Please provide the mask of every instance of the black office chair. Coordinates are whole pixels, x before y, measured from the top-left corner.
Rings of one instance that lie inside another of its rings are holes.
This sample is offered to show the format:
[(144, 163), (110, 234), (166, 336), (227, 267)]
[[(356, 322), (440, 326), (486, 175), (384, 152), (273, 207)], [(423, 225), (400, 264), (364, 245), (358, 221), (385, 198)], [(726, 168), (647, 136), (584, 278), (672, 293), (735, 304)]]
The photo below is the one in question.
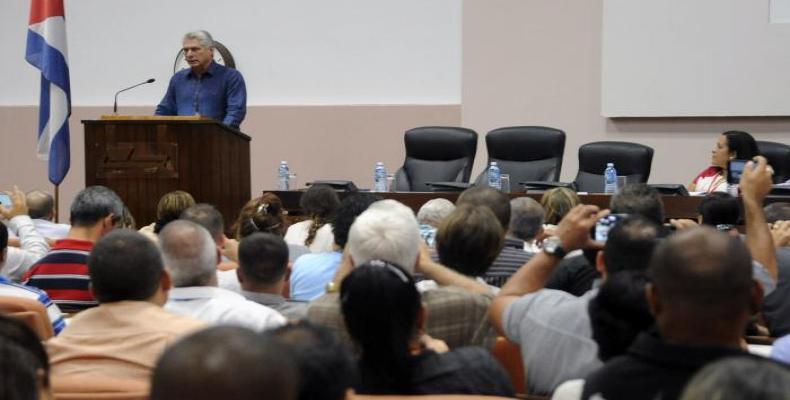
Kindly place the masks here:
[(773, 183), (783, 183), (790, 179), (790, 145), (776, 142), (766, 141), (757, 141), (758, 151), (762, 155), (768, 160), (768, 164), (774, 169)]
[(519, 182), (536, 181), (557, 181), (560, 176), (566, 138), (565, 133), (561, 130), (549, 127), (535, 126), (518, 126), (495, 129), (489, 132), (486, 136), (488, 159), (485, 169), (479, 174), (476, 180), (477, 185), (487, 185), (487, 169), (491, 162), (496, 161), (501, 173), (510, 175), (511, 189), (517, 188)]
[(428, 182), (468, 182), (477, 147), (477, 133), (470, 129), (455, 127), (422, 127), (409, 130), (405, 133), (404, 139), (406, 151), (406, 157), (403, 166), (396, 172), (394, 185), (396, 191), (415, 191), (428, 192), (432, 190)]
[(650, 173), (654, 150), (650, 147), (632, 142), (603, 141), (585, 144), (579, 148), (579, 170), (574, 182), (578, 191), (595, 193), (604, 192), (604, 173), (607, 163), (613, 163), (619, 176), (626, 176), (627, 183), (647, 183)]

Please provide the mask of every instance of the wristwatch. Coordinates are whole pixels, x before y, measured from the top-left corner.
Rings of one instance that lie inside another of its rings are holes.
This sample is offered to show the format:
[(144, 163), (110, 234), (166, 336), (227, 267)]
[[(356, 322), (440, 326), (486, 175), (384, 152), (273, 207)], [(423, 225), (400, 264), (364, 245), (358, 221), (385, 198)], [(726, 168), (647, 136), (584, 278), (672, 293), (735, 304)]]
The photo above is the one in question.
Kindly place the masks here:
[(557, 236), (551, 236), (543, 240), (543, 251), (548, 254), (555, 257), (561, 259), (567, 254), (566, 250), (562, 248), (562, 244), (560, 238)]
[(338, 284), (337, 286), (333, 281), (331, 281), (327, 283), (325, 289), (326, 293), (335, 293), (339, 292), (340, 288)]

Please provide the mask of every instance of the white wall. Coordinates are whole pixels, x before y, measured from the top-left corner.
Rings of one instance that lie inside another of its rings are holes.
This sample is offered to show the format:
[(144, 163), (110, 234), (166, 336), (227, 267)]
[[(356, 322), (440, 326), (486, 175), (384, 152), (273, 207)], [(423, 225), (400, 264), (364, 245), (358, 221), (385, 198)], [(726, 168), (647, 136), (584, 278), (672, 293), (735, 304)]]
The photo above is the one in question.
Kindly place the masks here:
[(612, 117), (716, 116), (790, 116), (790, 97), (786, 91), (790, 86), (790, 23), (770, 23), (769, 0), (603, 0), (602, 115)]
[[(248, 85), (248, 105), (309, 104), (459, 104), (461, 88), (461, 0), (231, 0), (220, 2), (208, 0), (66, 0), (66, 15), (73, 104), (77, 106), (110, 105), (115, 91), (153, 76), (158, 82), (123, 94), (120, 105), (155, 105), (164, 94), (183, 32), (205, 28), (230, 49)], [(38, 103), (39, 74), (24, 61), (29, 1), (1, 0), (0, 5), (0, 36), (5, 57), (0, 66), (0, 105), (32, 105)]]

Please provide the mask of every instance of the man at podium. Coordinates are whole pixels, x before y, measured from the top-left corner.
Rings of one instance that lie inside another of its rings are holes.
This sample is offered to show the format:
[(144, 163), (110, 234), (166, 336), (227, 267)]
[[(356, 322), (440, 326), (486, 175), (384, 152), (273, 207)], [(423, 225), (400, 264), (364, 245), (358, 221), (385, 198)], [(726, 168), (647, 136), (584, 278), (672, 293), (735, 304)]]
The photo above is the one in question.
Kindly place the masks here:
[(155, 115), (200, 115), (210, 117), (234, 128), (238, 129), (246, 114), (246, 87), (242, 75), (235, 69), (223, 66), (214, 61), (214, 41), (207, 31), (201, 30), (187, 33), (183, 39), (183, 51), (185, 60), (190, 67), (182, 70), (174, 74), (170, 81), (166, 94), (156, 109)]

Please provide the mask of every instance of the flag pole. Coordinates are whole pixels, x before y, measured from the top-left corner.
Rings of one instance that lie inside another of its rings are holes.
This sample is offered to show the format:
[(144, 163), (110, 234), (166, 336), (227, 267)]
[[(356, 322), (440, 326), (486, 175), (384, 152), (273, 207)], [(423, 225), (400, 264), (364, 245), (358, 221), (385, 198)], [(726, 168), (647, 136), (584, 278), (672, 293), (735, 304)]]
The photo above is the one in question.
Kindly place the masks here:
[(59, 223), (59, 185), (54, 185), (54, 221), (55, 223)]

